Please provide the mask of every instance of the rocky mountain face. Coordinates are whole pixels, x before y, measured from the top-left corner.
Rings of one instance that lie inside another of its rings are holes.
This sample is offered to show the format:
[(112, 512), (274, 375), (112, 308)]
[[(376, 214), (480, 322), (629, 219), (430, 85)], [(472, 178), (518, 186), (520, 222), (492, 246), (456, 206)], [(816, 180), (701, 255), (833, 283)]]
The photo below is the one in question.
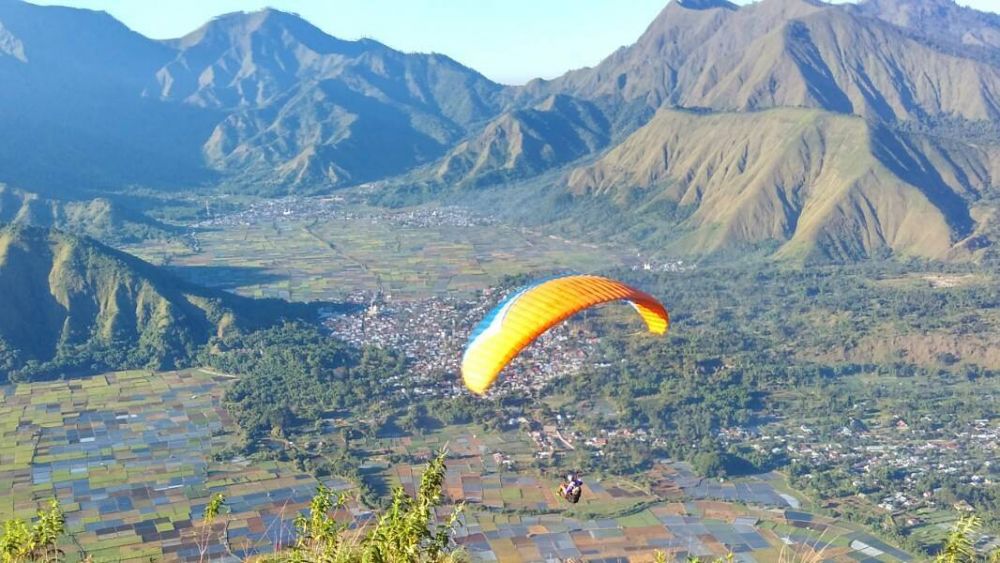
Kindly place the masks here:
[[(868, 0), (855, 5), (832, 5), (810, 0), (766, 0), (740, 8), (726, 2), (672, 1), (634, 44), (619, 50), (593, 68), (578, 69), (554, 80), (529, 82), (517, 95), (524, 101), (558, 92), (591, 102), (607, 116), (615, 142), (593, 162), (570, 163), (561, 183), (579, 204), (597, 197), (613, 202), (624, 225), (658, 201), (686, 210), (680, 223), (672, 213), (658, 223), (673, 253), (699, 253), (754, 246), (774, 247), (776, 255), (808, 259), (854, 259), (891, 253), (929, 258), (962, 259), (995, 255), (1000, 179), (996, 162), (1000, 143), (1000, 66), (994, 40), (1000, 28), (997, 16), (960, 7), (947, 0)], [(654, 116), (635, 129), (635, 119), (647, 113)]]
[[(925, 9), (919, 0), (874, 0), (859, 7), (826, 4), (815, 0), (765, 0), (740, 8), (724, 2), (686, 2), (673, 0), (633, 45), (620, 49), (595, 67), (577, 70), (551, 81), (535, 81), (526, 85), (521, 95), (531, 97), (557, 91), (619, 107), (638, 102), (653, 108), (666, 106), (723, 111), (751, 111), (776, 107), (811, 107), (886, 121), (924, 120), (931, 118), (958, 117), (970, 120), (997, 120), (1000, 91), (1000, 66), (979, 50), (944, 50), (921, 35), (919, 27), (894, 25), (891, 7), (906, 14)], [(941, 0), (942, 9), (955, 19), (974, 12)], [(985, 14), (980, 37), (999, 30)]]
[(105, 13), (58, 7), (42, 7), (15, 0), (0, 0), (0, 90), (0, 181), (32, 191), (54, 194), (81, 193), (133, 184), (151, 185), (188, 183), (204, 177), (200, 149), (189, 140), (209, 134), (209, 119), (182, 106), (153, 103), (139, 95), (144, 85), (171, 51), (168, 47), (133, 32)]
[(202, 146), (208, 165), (219, 171), (247, 174), (284, 184), (318, 183), (336, 186), (372, 180), (395, 174), (440, 155), (475, 125), (498, 113), (501, 87), (443, 55), (403, 54), (372, 40), (344, 41), (331, 37), (296, 16), (272, 10), (248, 14), (240, 13), (223, 16), (169, 45), (175, 49), (174, 57), (156, 72), (155, 84), (145, 94), (172, 101), (226, 112)]
[(18, 0), (0, 0), (0, 80), (11, 87), (0, 93), (0, 128), (18, 133), (0, 140), (0, 180), (32, 190), (75, 190), (78, 185), (98, 188), (131, 184), (181, 186), (210, 181), (260, 182), (285, 186), (340, 186), (385, 177), (441, 156), (475, 125), (499, 113), (503, 88), (443, 55), (403, 54), (372, 40), (344, 41), (329, 36), (296, 16), (272, 10), (223, 15), (181, 39), (159, 42), (140, 36), (102, 12), (37, 6)]
[(867, 0), (852, 8), (864, 15), (878, 18), (906, 30), (912, 31), (916, 36), (926, 39), (933, 39), (941, 46), (963, 49), (995, 59), (1000, 48), (1000, 15), (958, 6), (953, 2), (945, 0), (904, 1), (895, 0)]
[(530, 108), (509, 111), (492, 121), (477, 134), (461, 142), (426, 172), (435, 180), (450, 185), (485, 185), (534, 176), (548, 169), (568, 163), (603, 149), (610, 141), (611, 127), (606, 117), (593, 103), (557, 93)]

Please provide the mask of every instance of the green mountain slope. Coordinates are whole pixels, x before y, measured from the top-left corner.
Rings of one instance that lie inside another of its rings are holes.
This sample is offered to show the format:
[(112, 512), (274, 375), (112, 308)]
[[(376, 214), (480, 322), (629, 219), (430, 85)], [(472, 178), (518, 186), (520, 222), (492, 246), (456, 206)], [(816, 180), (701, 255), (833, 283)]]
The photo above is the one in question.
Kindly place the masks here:
[(591, 103), (561, 95), (553, 95), (532, 108), (510, 111), (493, 120), (478, 134), (460, 143), (439, 161), (427, 169), (422, 178), (448, 184), (488, 184), (533, 176), (543, 171), (575, 160), (605, 147), (610, 139), (610, 125), (602, 113)]
[(91, 240), (78, 238), (58, 231), (24, 227), (8, 227), (0, 230), (0, 374), (20, 379), (102, 369), (145, 366), (168, 367), (189, 361), (211, 337), (275, 321), (281, 314), (291, 312), (276, 303), (258, 302), (188, 285), (131, 256), (108, 248)]
[(37, 194), (16, 189), (0, 184), (0, 223), (46, 227), (53, 227), (79, 235), (88, 236), (106, 242), (134, 242), (154, 237), (161, 238), (169, 236), (176, 230), (172, 227), (158, 222), (138, 213), (126, 210), (104, 198), (82, 201), (62, 201), (42, 197)]
[(1000, 147), (979, 146), (897, 133), (859, 118), (806, 109), (784, 109), (750, 113), (697, 114), (663, 109), (649, 123), (594, 163), (571, 172), (566, 185), (575, 198), (601, 197), (614, 202), (627, 222), (634, 209), (661, 201), (686, 211), (681, 221), (661, 220), (657, 230), (671, 252), (696, 253), (769, 245), (777, 256), (801, 259), (855, 259), (889, 252), (931, 258), (967, 258), (994, 242), (984, 233), (993, 224), (1000, 188)]

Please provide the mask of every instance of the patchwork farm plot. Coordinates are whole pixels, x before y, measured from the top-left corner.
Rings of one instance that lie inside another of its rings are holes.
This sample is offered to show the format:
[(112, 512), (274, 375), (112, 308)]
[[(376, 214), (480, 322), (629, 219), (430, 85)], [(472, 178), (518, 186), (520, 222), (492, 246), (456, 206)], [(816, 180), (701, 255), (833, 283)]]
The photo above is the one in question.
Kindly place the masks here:
[(482, 433), (472, 426), (451, 426), (425, 435), (385, 438), (372, 442), (373, 462), (391, 453), (407, 453), (417, 458), (412, 464), (381, 461), (381, 479), (387, 485), (399, 485), (412, 494), (419, 483), (423, 460), (446, 444), (453, 458), (449, 459), (445, 485), (448, 497), (467, 505), (457, 539), (475, 561), (535, 561), (558, 560), (612, 561), (651, 561), (658, 551), (668, 555), (668, 560), (683, 560), (689, 555), (712, 559), (733, 552), (736, 561), (798, 560), (819, 551), (827, 561), (908, 561), (909, 556), (862, 532), (820, 516), (791, 509), (798, 501), (776, 489), (771, 475), (725, 483), (697, 478), (684, 464), (658, 464), (646, 474), (642, 483), (616, 478), (587, 478), (583, 500), (571, 507), (554, 492), (560, 476), (545, 476), (529, 468), (535, 455), (532, 446), (517, 431)]
[[(232, 426), (219, 402), (226, 379), (196, 370), (171, 373), (119, 372), (78, 380), (4, 387), (0, 409), (0, 434), (6, 447), (0, 453), (0, 486), (11, 493), (1, 498), (0, 518), (32, 516), (38, 505), (53, 497), (61, 500), (72, 541), (63, 547), (74, 560), (83, 550), (97, 561), (158, 560), (198, 560), (197, 537), (205, 506), (213, 492), (225, 493), (230, 510), (229, 545), (237, 557), (268, 550), (288, 536), (291, 519), (310, 502), (318, 483), (313, 478), (274, 463), (215, 463), (210, 454), (226, 445)], [(217, 541), (207, 552), (214, 557), (228, 555)], [(334, 480), (327, 484), (338, 489), (351, 488), (349, 483)], [(363, 518), (367, 512), (354, 507), (347, 517)]]
[[(314, 478), (273, 462), (211, 461), (211, 454), (225, 446), (232, 426), (219, 400), (229, 378), (199, 370), (169, 373), (118, 372), (85, 379), (0, 387), (0, 434), (7, 447), (0, 452), (0, 485), (11, 491), (0, 504), (0, 518), (27, 517), (46, 500), (57, 497), (65, 508), (71, 540), (63, 545), (73, 562), (85, 552), (98, 561), (199, 560), (203, 512), (213, 492), (227, 495), (228, 546), (210, 541), (205, 556), (232, 561), (268, 551), (291, 539), (290, 522), (308, 503), (318, 483)], [(781, 553), (804, 554), (820, 549), (825, 560), (907, 560), (907, 555), (866, 534), (801, 510), (788, 510), (788, 502), (765, 478), (720, 486), (694, 477), (684, 465), (660, 464), (641, 481), (588, 478), (582, 503), (571, 507), (554, 493), (559, 476), (541, 473), (531, 467), (536, 451), (520, 431), (482, 433), (476, 426), (449, 426), (423, 435), (384, 437), (368, 441), (370, 475), (386, 489), (397, 484), (414, 494), (426, 459), (445, 445), (451, 454), (444, 488), (449, 498), (467, 506), (456, 539), (476, 561), (531, 561), (564, 559), (649, 561), (657, 551), (682, 559), (686, 554), (710, 557), (733, 552), (739, 561), (772, 561)], [(366, 522), (372, 512), (352, 502), (338, 517), (344, 521)], [(349, 490), (353, 484), (334, 478), (324, 482), (336, 490)], [(741, 502), (693, 500), (712, 496)], [(395, 456), (404, 456), (408, 462), (389, 462)]]
[(238, 219), (221, 219), (196, 228), (187, 245), (174, 241), (148, 241), (124, 249), (154, 263), (168, 265), (180, 275), (200, 284), (226, 289), (254, 297), (275, 297), (300, 301), (343, 299), (350, 292), (383, 290), (398, 299), (424, 298), (433, 295), (463, 294), (490, 285), (505, 274), (546, 270), (593, 271), (621, 263), (617, 252), (591, 245), (560, 239), (465, 216), (466, 211), (426, 209), (391, 211), (355, 206), (313, 206), (300, 202), (279, 213), (240, 215)]

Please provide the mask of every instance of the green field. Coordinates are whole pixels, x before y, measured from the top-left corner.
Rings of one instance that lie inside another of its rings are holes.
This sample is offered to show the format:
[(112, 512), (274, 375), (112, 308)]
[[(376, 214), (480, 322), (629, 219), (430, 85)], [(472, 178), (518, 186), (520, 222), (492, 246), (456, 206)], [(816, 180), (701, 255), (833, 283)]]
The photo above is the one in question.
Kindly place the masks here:
[[(683, 560), (687, 553), (710, 559), (724, 556), (731, 551), (749, 555), (756, 560), (810, 560), (817, 551), (828, 561), (852, 561), (863, 555), (850, 544), (857, 539), (868, 545), (882, 545), (858, 527), (815, 514), (788, 511), (778, 506), (691, 499), (681, 495), (677, 483), (690, 482), (689, 469), (661, 463), (635, 480), (629, 478), (588, 476), (580, 505), (569, 505), (554, 492), (562, 477), (557, 470), (542, 472), (531, 467), (536, 449), (522, 430), (486, 432), (476, 425), (455, 425), (422, 434), (367, 440), (364, 446), (380, 469), (377, 481), (415, 493), (423, 467), (422, 461), (390, 463), (385, 457), (391, 453), (412, 455), (420, 461), (446, 445), (450, 453), (444, 489), (451, 500), (465, 502), (465, 521), (456, 538), (477, 560), (522, 561), (625, 557), (638, 561), (652, 560), (658, 551)], [(773, 480), (747, 479), (736, 482), (759, 488), (770, 488)], [(898, 561), (891, 553), (883, 552), (875, 560)], [(794, 519), (808, 517), (805, 523)]]
[(232, 290), (247, 296), (284, 298), (299, 301), (335, 300), (360, 291), (372, 292), (381, 284), (387, 294), (400, 299), (420, 298), (434, 295), (461, 294), (490, 285), (506, 274), (542, 271), (590, 272), (621, 264), (621, 251), (552, 237), (497, 224), (469, 226), (409, 226), (392, 219), (393, 213), (364, 209), (370, 215), (325, 219), (285, 217), (249, 225), (241, 224), (207, 227), (198, 232), (199, 252), (177, 240), (148, 241), (122, 248), (155, 264), (167, 264), (179, 274), (200, 284)]

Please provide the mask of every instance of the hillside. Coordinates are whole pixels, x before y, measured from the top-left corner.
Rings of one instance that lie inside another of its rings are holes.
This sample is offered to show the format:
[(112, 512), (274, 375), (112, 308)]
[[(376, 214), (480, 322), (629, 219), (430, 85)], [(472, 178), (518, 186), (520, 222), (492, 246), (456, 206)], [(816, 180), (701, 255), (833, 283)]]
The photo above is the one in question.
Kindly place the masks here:
[[(11, 86), (0, 93), (0, 153), (0, 179), (52, 199), (89, 199), (138, 186), (172, 189), (222, 185), (227, 190), (262, 193), (311, 192), (378, 182), (395, 186), (375, 199), (391, 202), (430, 197), (448, 201), (467, 198), (465, 187), (541, 192), (558, 199), (564, 171), (594, 166), (571, 174), (571, 193), (608, 195), (624, 213), (621, 224), (649, 223), (654, 217), (610, 192), (696, 176), (699, 164), (671, 162), (657, 173), (638, 154), (651, 158), (683, 137), (687, 153), (704, 144), (664, 123), (664, 111), (704, 116), (691, 124), (719, 146), (743, 148), (770, 172), (755, 174), (750, 193), (789, 196), (787, 205), (743, 196), (746, 186), (728, 183), (717, 200), (666, 192), (651, 204), (666, 203), (670, 217), (631, 232), (628, 241), (657, 247), (668, 237), (671, 251), (694, 253), (759, 244), (781, 244), (781, 255), (862, 258), (887, 252), (948, 259), (976, 258), (993, 253), (1000, 231), (995, 200), (995, 143), (1000, 137), (1000, 17), (959, 6), (951, 0), (865, 0), (858, 4), (829, 4), (816, 0), (765, 0), (741, 6), (722, 0), (671, 0), (635, 43), (618, 49), (594, 67), (573, 70), (553, 80), (534, 80), (522, 87), (503, 87), (441, 54), (405, 54), (373, 40), (346, 41), (331, 36), (296, 15), (270, 9), (221, 15), (180, 39), (153, 42), (103, 13), (0, 0), (0, 81)], [(789, 131), (784, 124), (755, 121), (771, 110), (808, 109), (822, 112), (808, 155), (771, 150)], [(831, 153), (850, 175), (819, 175), (827, 135), (857, 147), (859, 161)], [(71, 226), (69, 211), (49, 210), (39, 222), (90, 234), (97, 231)], [(839, 193), (829, 208), (806, 207), (804, 196)], [(79, 210), (80, 222), (109, 222), (110, 210)], [(532, 206), (517, 210), (525, 221), (545, 211)], [(772, 136), (745, 133), (748, 123), (774, 132)], [(725, 162), (737, 155), (697, 154)], [(513, 200), (493, 193), (488, 202)], [(578, 222), (601, 213), (591, 208)], [(930, 225), (920, 234), (914, 223)]]
[(0, 224), (11, 224), (44, 227), (52, 227), (79, 235), (87, 236), (106, 242), (135, 242), (152, 238), (165, 238), (177, 231), (174, 227), (160, 223), (141, 214), (124, 209), (104, 198), (80, 201), (63, 201), (41, 197), (37, 194), (16, 189), (0, 184)]
[(602, 113), (591, 103), (561, 95), (554, 95), (531, 108), (510, 111), (493, 120), (478, 134), (461, 142), (438, 162), (428, 168), (423, 178), (447, 184), (489, 184), (533, 176), (543, 171), (575, 160), (604, 148), (610, 140), (610, 125)]
[(160, 42), (138, 35), (103, 12), (33, 5), (19, 0), (0, 0), (0, 81), (13, 86), (0, 93), (0, 128), (15, 133), (0, 140), (0, 180), (32, 190), (65, 195), (83, 186), (98, 191), (129, 184), (174, 188), (227, 180), (241, 185), (338, 186), (386, 177), (438, 157), (476, 125), (498, 114), (503, 88), (442, 54), (404, 54), (372, 40), (346, 41), (331, 37), (297, 16), (273, 10), (222, 15), (181, 39)]
[[(522, 95), (530, 97), (560, 92), (602, 102), (614, 112), (616, 106), (645, 105), (651, 108), (670, 106), (728, 111), (744, 111), (780, 107), (810, 107), (886, 121), (925, 121), (946, 118), (1000, 121), (1000, 63), (977, 49), (960, 50), (941, 47), (921, 34), (933, 27), (903, 29), (864, 10), (812, 0), (765, 0), (742, 7), (722, 2), (686, 2), (672, 1), (633, 45), (618, 50), (595, 67), (577, 70), (551, 81), (534, 81), (525, 86)], [(875, 15), (885, 15), (892, 0), (886, 0)]]
[(131, 256), (94, 242), (57, 231), (26, 227), (8, 227), (0, 230), (0, 375), (21, 379), (115, 368), (151, 366), (169, 367), (189, 361), (210, 338), (227, 332), (275, 322), (281, 315), (295, 312), (277, 303), (259, 302), (190, 286)]
[(927, 137), (908, 136), (866, 123), (863, 119), (815, 110), (785, 109), (753, 113), (699, 114), (662, 109), (653, 120), (593, 164), (573, 170), (566, 181), (567, 188), (578, 200), (596, 197), (612, 201), (624, 223), (639, 219), (632, 210), (663, 201), (684, 211), (681, 221), (644, 217), (656, 225), (670, 252), (695, 253), (772, 245), (777, 256), (842, 260), (892, 253), (929, 258), (965, 258), (995, 242), (982, 235), (993, 221), (1000, 190), (993, 183), (1000, 173), (1000, 147), (979, 147)]
[[(534, 80), (516, 92), (514, 103), (528, 105), (558, 97), (589, 108), (590, 123), (602, 123), (600, 143), (584, 145), (565, 135), (580, 128), (560, 113), (518, 109), (508, 111), (450, 151), (432, 170), (417, 179), (450, 193), (448, 187), (524, 184), (515, 191), (546, 192), (550, 204), (520, 208), (527, 221), (557, 221), (582, 234), (596, 217), (616, 217), (598, 229), (640, 245), (686, 255), (750, 248), (770, 248), (779, 258), (847, 260), (892, 254), (951, 260), (977, 259), (994, 255), (997, 238), (997, 142), (1000, 136), (1000, 63), (994, 39), (1000, 18), (956, 5), (949, 0), (868, 0), (858, 5), (835, 5), (812, 0), (766, 0), (741, 7), (724, 1), (671, 1), (634, 44), (621, 48), (594, 67), (575, 70), (553, 80)], [(558, 196), (560, 185), (568, 186), (571, 200)], [(561, 144), (582, 150), (546, 150)]]
[(904, 29), (910, 30), (923, 37), (933, 39), (942, 45), (957, 48), (972, 49), (979, 54), (996, 59), (1000, 54), (1000, 14), (983, 12), (961, 6), (948, 0), (864, 0), (856, 5), (856, 9), (863, 14), (878, 18)]
[(198, 146), (189, 140), (210, 135), (210, 115), (175, 104), (157, 104), (140, 96), (144, 84), (171, 54), (169, 48), (132, 31), (106, 13), (52, 6), (38, 6), (17, 0), (0, 0), (0, 80), (4, 85), (0, 97), (0, 163), (0, 181), (36, 192), (59, 196), (87, 191), (100, 191), (133, 183), (149, 186), (176, 185), (209, 179)]
[(223, 15), (191, 34), (170, 43), (177, 50), (175, 57), (156, 73), (156, 82), (159, 98), (228, 112), (202, 146), (208, 165), (215, 169), (292, 185), (308, 184), (337, 185), (357, 183), (396, 174), (439, 155), (466, 133), (470, 125), (486, 120), (499, 110), (498, 99), (501, 87), (443, 55), (404, 54), (372, 40), (345, 41), (329, 36), (299, 17), (273, 10)]

